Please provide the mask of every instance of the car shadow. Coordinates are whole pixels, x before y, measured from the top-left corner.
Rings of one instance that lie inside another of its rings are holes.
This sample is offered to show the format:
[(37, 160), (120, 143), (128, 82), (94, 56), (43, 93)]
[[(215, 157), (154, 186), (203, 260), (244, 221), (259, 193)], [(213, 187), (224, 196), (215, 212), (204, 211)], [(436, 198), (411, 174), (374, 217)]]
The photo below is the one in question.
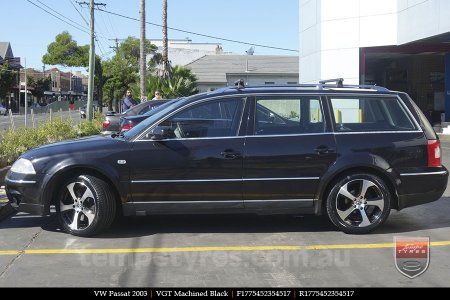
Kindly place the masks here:
[[(101, 238), (128, 238), (148, 236), (167, 233), (265, 233), (288, 232), (314, 232), (337, 231), (329, 221), (324, 218), (313, 216), (291, 216), (281, 215), (269, 216), (247, 215), (153, 215), (155, 216), (135, 217), (122, 217), (114, 222), (112, 226), (103, 233), (95, 236)], [(48, 222), (42, 228), (47, 231), (58, 232), (62, 231), (61, 227), (55, 217), (48, 217), (54, 219), (54, 222)]]
[[(338, 232), (337, 228), (324, 216), (304, 215), (299, 216), (287, 215), (249, 215), (239, 214), (237, 215), (157, 215), (141, 217), (122, 217), (115, 221), (111, 228), (94, 237), (110, 239), (140, 237), (168, 233), (266, 233), (289, 232)], [(449, 197), (443, 197), (438, 201), (423, 205), (404, 209), (399, 212), (392, 210), (387, 222), (379, 229), (373, 232), (374, 235), (397, 234), (450, 227), (450, 206), (445, 204), (444, 201), (450, 201)], [(41, 227), (44, 231), (55, 232), (63, 232), (55, 214), (43, 217), (21, 213), (11, 216), (0, 223), (0, 229), (15, 228)]]

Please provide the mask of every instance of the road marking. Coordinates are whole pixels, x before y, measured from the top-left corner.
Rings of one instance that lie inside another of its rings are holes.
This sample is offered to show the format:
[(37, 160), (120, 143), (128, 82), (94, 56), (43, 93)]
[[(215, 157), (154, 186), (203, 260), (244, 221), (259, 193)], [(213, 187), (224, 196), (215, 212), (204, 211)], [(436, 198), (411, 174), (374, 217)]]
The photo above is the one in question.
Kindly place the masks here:
[[(348, 249), (369, 249), (392, 248), (396, 247), (394, 243), (379, 243), (375, 244), (346, 244), (324, 245), (296, 246), (230, 246), (198, 247), (165, 248), (127, 248), (105, 249), (52, 249), (18, 250), (0, 250), (0, 256), (8, 255), (31, 254), (37, 255), (38, 254), (115, 254), (138, 253), (169, 253), (192, 252), (225, 251), (289, 251), (312, 250), (325, 250)], [(439, 246), (450, 246), (450, 241), (439, 241), (437, 242), (431, 242), (430, 246), (434, 247)]]

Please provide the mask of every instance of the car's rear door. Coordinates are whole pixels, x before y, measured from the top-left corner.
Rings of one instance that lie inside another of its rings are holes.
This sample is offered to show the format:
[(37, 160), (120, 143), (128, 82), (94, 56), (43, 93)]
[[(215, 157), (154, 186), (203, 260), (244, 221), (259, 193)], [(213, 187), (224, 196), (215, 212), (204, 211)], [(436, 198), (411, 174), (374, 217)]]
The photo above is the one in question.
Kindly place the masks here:
[(324, 117), (322, 101), (318, 95), (275, 95), (273, 96), (256, 96), (253, 100), (252, 110), (244, 152), (244, 207), (255, 209), (312, 207), (314, 200), (317, 196), (319, 181), (322, 176), (336, 159), (336, 150), (334, 137), (330, 130)]

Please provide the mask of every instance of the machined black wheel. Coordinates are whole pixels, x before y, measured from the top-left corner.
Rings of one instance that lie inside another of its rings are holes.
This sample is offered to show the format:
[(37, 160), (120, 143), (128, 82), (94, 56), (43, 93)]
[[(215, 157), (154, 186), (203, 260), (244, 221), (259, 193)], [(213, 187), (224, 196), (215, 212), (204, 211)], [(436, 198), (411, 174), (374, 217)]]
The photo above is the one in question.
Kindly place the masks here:
[(74, 235), (81, 236), (90, 236), (96, 234), (109, 227), (114, 219), (116, 211), (116, 201), (113, 194), (110, 190), (109, 185), (104, 181), (96, 177), (88, 175), (80, 175), (65, 182), (61, 188), (56, 204), (56, 208), (59, 220), (64, 230)]
[(365, 174), (361, 173), (344, 177), (337, 181), (328, 196), (327, 203), (327, 213), (331, 221), (341, 230), (347, 233), (355, 234), (362, 233), (367, 233), (375, 229), (385, 222), (390, 212), (391, 206), (391, 195), (387, 186), (380, 177), (370, 174)]

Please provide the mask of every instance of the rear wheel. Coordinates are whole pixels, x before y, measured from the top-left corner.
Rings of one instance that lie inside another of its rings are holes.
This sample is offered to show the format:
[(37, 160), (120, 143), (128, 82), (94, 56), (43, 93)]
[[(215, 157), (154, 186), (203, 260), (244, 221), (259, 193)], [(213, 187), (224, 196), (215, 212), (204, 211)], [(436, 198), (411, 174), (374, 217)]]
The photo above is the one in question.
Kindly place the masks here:
[(88, 175), (80, 175), (69, 180), (64, 183), (59, 193), (56, 205), (57, 214), (60, 222), (65, 231), (74, 235), (87, 237), (97, 234), (110, 226), (114, 219), (116, 211), (116, 203), (115, 198), (108, 184), (104, 181), (96, 177)]
[(345, 233), (356, 234), (368, 233), (374, 230), (387, 220), (391, 207), (391, 195), (387, 186), (380, 177), (370, 174), (358, 173), (338, 179), (329, 194), (327, 200), (327, 213), (332, 223)]

